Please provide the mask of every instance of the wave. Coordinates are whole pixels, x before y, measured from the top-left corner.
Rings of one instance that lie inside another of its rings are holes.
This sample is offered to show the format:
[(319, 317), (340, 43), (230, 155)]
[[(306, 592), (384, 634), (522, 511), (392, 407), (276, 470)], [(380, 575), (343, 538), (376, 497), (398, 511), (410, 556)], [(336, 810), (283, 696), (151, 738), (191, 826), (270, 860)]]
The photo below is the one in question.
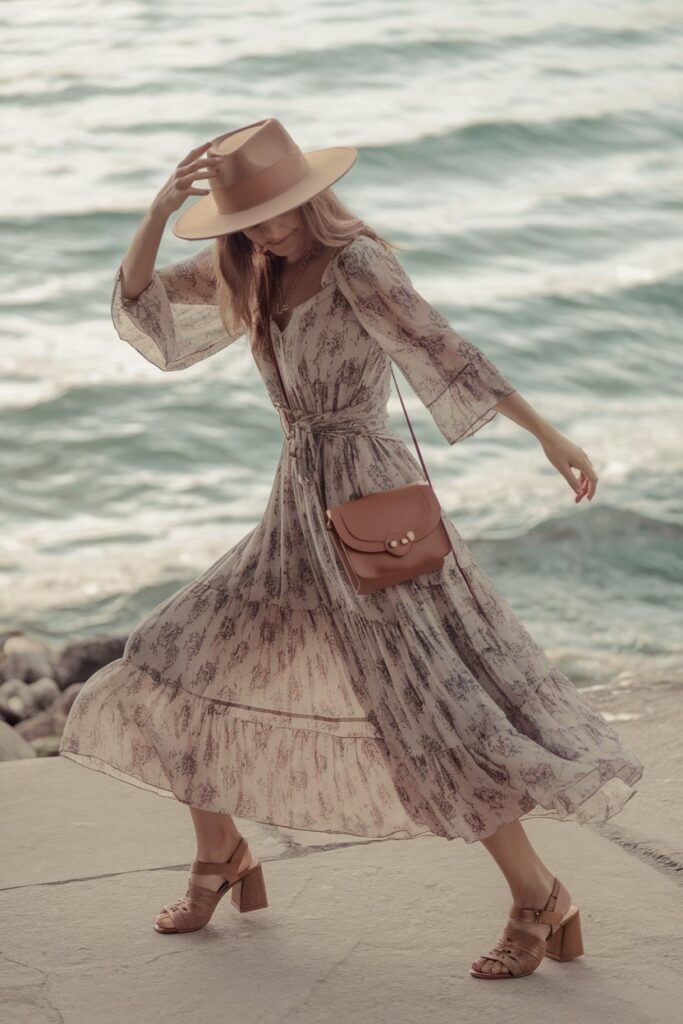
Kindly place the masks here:
[[(437, 176), (444, 172), (443, 160), (447, 157), (449, 169), (463, 171), (469, 162), (481, 167), (481, 157), (495, 155), (499, 161), (503, 156), (513, 156), (520, 161), (569, 157), (574, 160), (579, 156), (601, 154), (612, 156), (615, 152), (636, 151), (661, 145), (670, 146), (680, 130), (679, 114), (661, 109), (655, 113), (650, 109), (627, 109), (615, 111), (608, 110), (592, 115), (554, 116), (548, 119), (483, 118), (436, 133), (415, 134), (395, 143), (364, 146), (373, 155), (373, 162), (383, 166), (386, 158), (397, 161), (404, 170), (413, 167), (423, 175), (431, 168)], [(491, 164), (490, 173), (498, 179), (500, 166)]]
[(524, 533), (512, 537), (492, 539), (473, 537), (469, 543), (489, 546), (499, 552), (509, 549), (517, 552), (525, 548), (535, 548), (547, 545), (575, 545), (578, 541), (584, 546), (628, 541), (637, 538), (647, 542), (656, 539), (680, 544), (683, 539), (683, 524), (652, 517), (621, 507), (603, 503), (591, 508), (589, 513), (576, 512), (571, 514), (552, 516), (532, 527)]

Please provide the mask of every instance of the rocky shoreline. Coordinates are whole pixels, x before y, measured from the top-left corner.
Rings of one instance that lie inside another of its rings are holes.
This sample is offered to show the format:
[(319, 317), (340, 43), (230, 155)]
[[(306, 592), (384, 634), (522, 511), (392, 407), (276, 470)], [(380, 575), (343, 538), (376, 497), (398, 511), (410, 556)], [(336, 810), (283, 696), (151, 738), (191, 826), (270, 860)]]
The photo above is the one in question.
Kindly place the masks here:
[(122, 655), (128, 636), (103, 636), (67, 643), (58, 650), (41, 640), (18, 631), (0, 633), (0, 762), (34, 757), (57, 756), (62, 733), (71, 707), (82, 686), (95, 671)]

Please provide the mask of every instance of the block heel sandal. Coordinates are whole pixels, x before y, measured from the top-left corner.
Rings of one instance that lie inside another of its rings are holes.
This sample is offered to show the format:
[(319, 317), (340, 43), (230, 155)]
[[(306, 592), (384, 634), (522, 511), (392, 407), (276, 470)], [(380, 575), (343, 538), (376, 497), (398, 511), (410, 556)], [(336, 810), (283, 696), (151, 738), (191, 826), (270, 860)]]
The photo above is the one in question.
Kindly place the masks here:
[(157, 921), (153, 924), (156, 931), (162, 933), (190, 932), (204, 927), (212, 917), (216, 907), (225, 894), (230, 891), (232, 904), (242, 913), (268, 907), (265, 882), (261, 863), (253, 858), (246, 840), (241, 836), (238, 844), (228, 860), (223, 863), (194, 860), (191, 867), (192, 874), (222, 874), (226, 881), (215, 892), (189, 880), (185, 896), (163, 907), (160, 913), (168, 915), (174, 923), (172, 928), (160, 926)]
[(258, 864), (233, 884), (231, 898), (233, 904), (241, 913), (268, 907), (262, 866)]
[(563, 962), (572, 960), (584, 953), (579, 908), (571, 904), (571, 897), (565, 886), (555, 877), (550, 895), (543, 909), (523, 908), (513, 904), (509, 912), (509, 918), (528, 922), (547, 923), (551, 929), (545, 939), (517, 927), (510, 920), (506, 925), (499, 941), (484, 957), (501, 963), (510, 973), (495, 973), (476, 971), (473, 966), (469, 973), (474, 977), (489, 980), (509, 979), (529, 975), (539, 966), (545, 956)]
[(563, 922), (555, 933), (549, 935), (546, 941), (545, 956), (549, 957), (558, 961), (566, 961), (574, 959), (584, 953), (579, 908), (572, 907)]

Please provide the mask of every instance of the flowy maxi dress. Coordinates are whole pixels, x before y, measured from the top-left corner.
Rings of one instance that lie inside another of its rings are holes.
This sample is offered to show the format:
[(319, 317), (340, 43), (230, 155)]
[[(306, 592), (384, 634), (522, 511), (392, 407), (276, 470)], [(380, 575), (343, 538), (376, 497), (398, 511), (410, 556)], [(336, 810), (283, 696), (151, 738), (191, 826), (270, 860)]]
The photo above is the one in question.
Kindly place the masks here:
[[(495, 405), (516, 389), (478, 348), (457, 333), (442, 314), (418, 293), (392, 250), (362, 233), (334, 251), (316, 294), (295, 307), (284, 330), (271, 321), (272, 350), (254, 357), (283, 429), (283, 443), (266, 509), (254, 528), (196, 578), (159, 604), (129, 634), (122, 656), (97, 671), (82, 686), (68, 716), (59, 753), (82, 765), (196, 807), (290, 828), (373, 837), (410, 838), (427, 833), (474, 843), (515, 819), (538, 817), (601, 823), (621, 811), (644, 769), (605, 718), (584, 699), (567, 676), (554, 667), (477, 562), (450, 519), (443, 515), (454, 548), (439, 570), (367, 595), (357, 595), (337, 558), (326, 523), (325, 509), (358, 496), (424, 479), (420, 464), (386, 418), (393, 359), (451, 445), (471, 435), (496, 416)], [(240, 337), (227, 334), (219, 316), (208, 247), (189, 258), (159, 269), (136, 300), (122, 298), (119, 266), (112, 296), (112, 317), (119, 336), (163, 371), (179, 370), (217, 353)]]

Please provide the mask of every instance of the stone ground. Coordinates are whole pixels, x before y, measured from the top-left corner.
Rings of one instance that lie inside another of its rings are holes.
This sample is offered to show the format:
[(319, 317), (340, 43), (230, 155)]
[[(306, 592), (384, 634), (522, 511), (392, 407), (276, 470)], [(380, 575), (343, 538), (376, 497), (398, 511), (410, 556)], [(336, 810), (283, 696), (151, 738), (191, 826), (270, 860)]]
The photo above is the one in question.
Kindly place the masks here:
[(683, 858), (680, 683), (662, 681), (648, 690), (625, 686), (621, 692), (593, 691), (590, 698), (603, 712), (619, 715), (618, 729), (647, 767), (637, 794), (613, 821), (597, 828), (538, 818), (524, 825), (547, 864), (567, 883), (581, 912), (586, 955), (565, 965), (546, 959), (532, 976), (496, 984), (469, 977), (469, 964), (498, 938), (510, 901), (506, 884), (483, 846), (433, 837), (383, 841), (291, 830), (237, 820), (264, 867), (270, 907), (240, 916), (226, 897), (207, 928), (184, 935), (159, 935), (151, 926), (161, 905), (183, 894), (193, 850), (190, 816), (184, 806), (59, 758), (38, 758), (0, 763), (3, 832), (0, 838), (0, 1024), (162, 1024), (238, 1021), (242, 1024), (464, 1024), (508, 1022), (670, 1024), (681, 1019), (681, 887)]

